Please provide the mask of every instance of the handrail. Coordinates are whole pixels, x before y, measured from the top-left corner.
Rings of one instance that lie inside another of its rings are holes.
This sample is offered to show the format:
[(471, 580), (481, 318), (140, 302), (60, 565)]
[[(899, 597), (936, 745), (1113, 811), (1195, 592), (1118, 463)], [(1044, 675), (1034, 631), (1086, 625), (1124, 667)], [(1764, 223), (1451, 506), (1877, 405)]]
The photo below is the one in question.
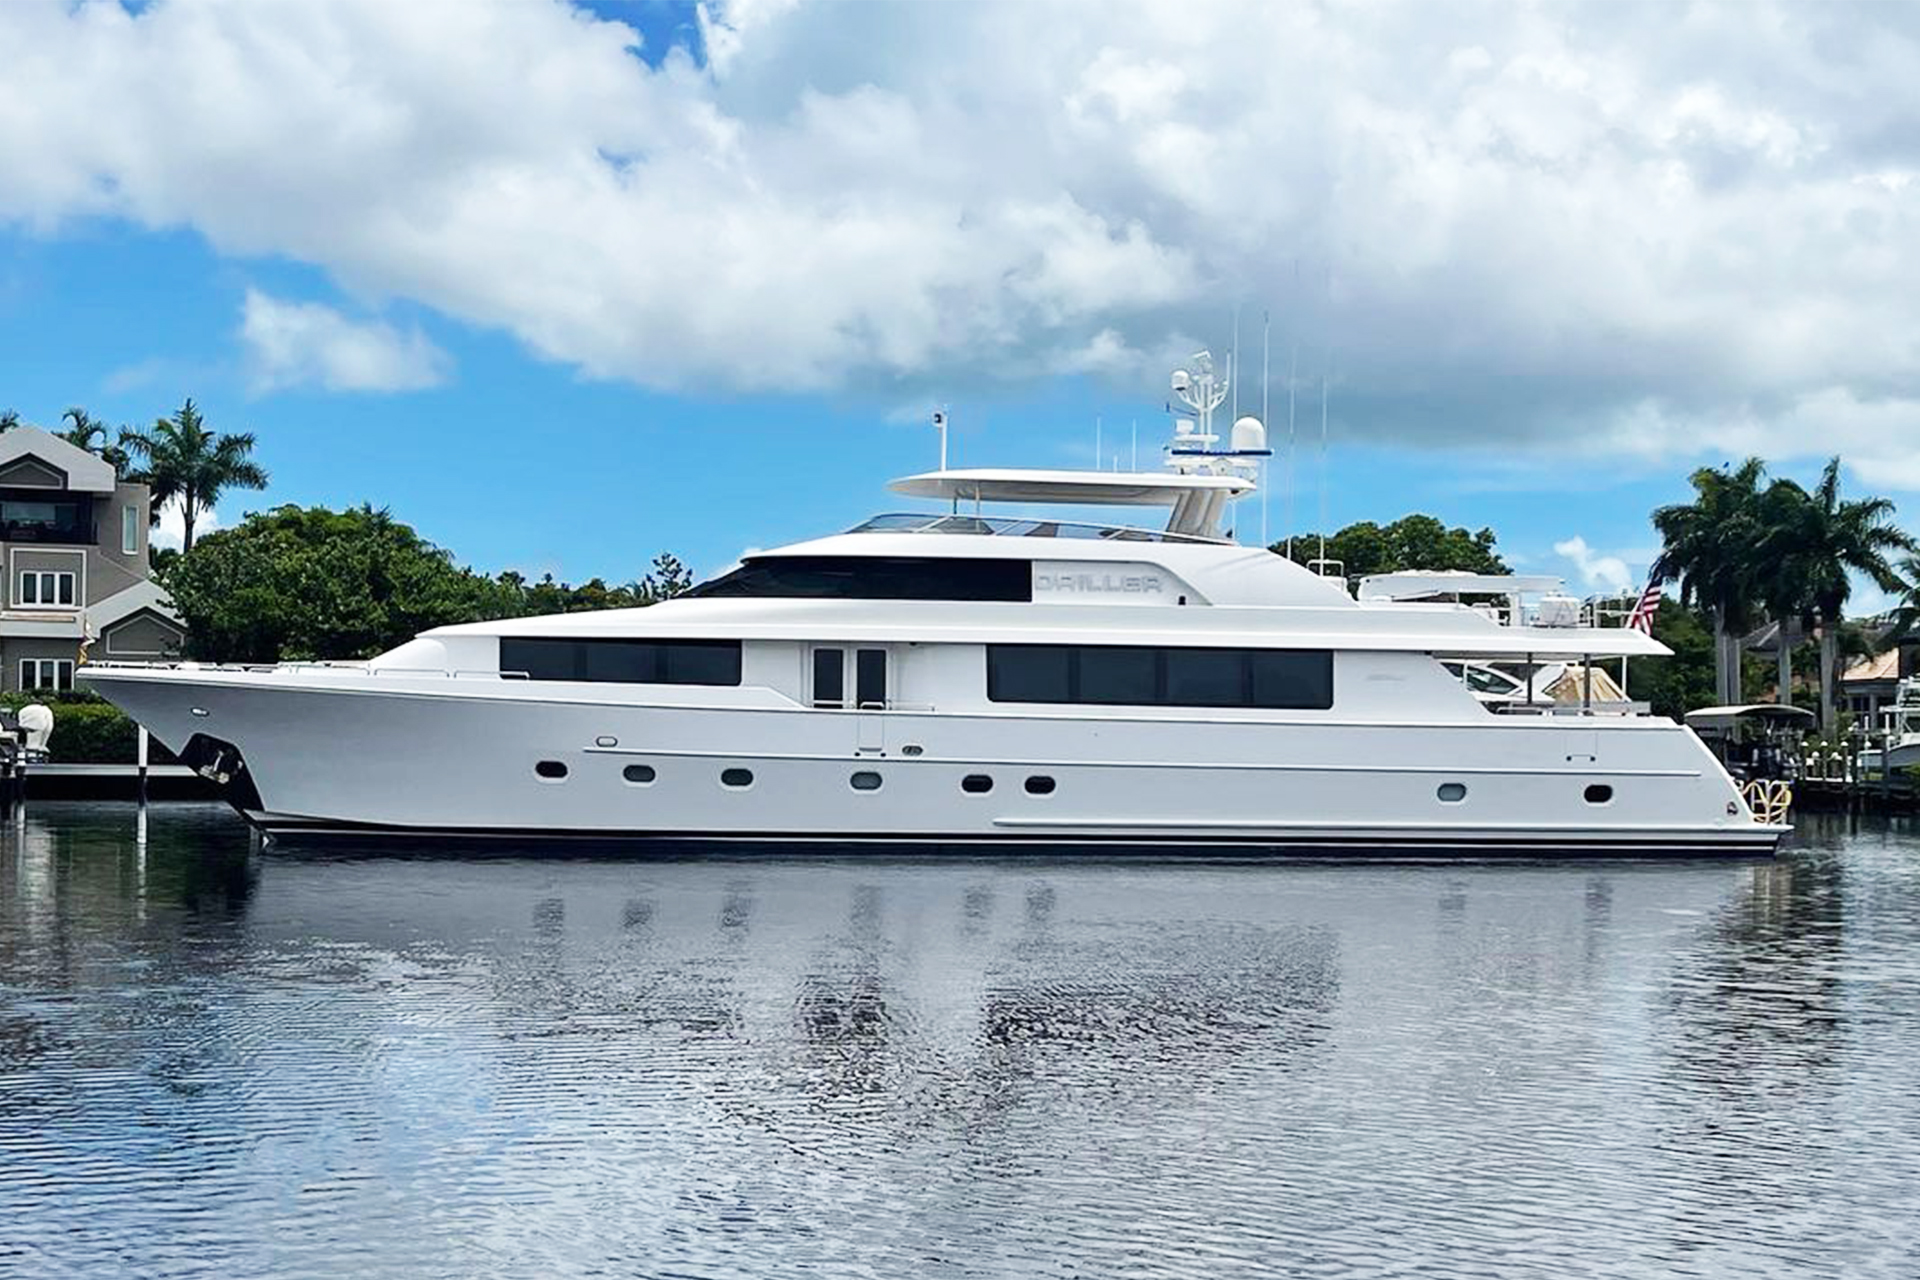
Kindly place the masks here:
[(1126, 526), (1030, 517), (1007, 517), (938, 513), (882, 513), (845, 531), (851, 533), (963, 534), (1004, 537), (1053, 537), (1069, 539), (1165, 542), (1210, 545), (1230, 545), (1227, 539)]
[(1791, 783), (1778, 779), (1754, 779), (1741, 786), (1741, 795), (1757, 821), (1767, 826), (1784, 822), (1790, 812), (1793, 796)]

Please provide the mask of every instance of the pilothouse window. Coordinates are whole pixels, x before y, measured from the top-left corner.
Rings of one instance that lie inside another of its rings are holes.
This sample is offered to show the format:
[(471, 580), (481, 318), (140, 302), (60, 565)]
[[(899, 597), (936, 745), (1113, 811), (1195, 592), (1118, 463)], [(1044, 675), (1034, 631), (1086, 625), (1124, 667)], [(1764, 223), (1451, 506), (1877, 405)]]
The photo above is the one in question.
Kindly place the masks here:
[(753, 559), (720, 578), (695, 587), (683, 597), (756, 597), (1028, 602), (1033, 598), (1031, 560), (937, 557), (775, 556)]
[(500, 670), (504, 673), (524, 673), (529, 679), (629, 683), (738, 686), (741, 681), (741, 647), (738, 641), (698, 640), (650, 641), (608, 639), (574, 640), (543, 638), (502, 637), (500, 644)]

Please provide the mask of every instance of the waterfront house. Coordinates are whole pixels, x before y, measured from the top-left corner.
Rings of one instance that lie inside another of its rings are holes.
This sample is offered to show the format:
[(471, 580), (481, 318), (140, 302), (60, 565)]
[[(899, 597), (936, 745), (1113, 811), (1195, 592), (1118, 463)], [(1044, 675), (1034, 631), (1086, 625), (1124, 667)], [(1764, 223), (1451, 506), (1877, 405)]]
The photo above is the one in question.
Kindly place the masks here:
[(1907, 642), (1855, 662), (1844, 671), (1839, 680), (1839, 700), (1841, 706), (1852, 713), (1857, 724), (1875, 730), (1881, 728), (1882, 710), (1892, 706), (1900, 680), (1920, 674), (1920, 642)]
[(4, 550), (4, 585), (0, 585), (0, 690), (69, 690), (83, 650), (93, 659), (156, 660), (179, 656), (186, 635), (182, 621), (148, 571), (149, 493), (146, 484), (123, 480), (106, 460), (38, 427), (20, 426), (0, 434), (0, 549)]

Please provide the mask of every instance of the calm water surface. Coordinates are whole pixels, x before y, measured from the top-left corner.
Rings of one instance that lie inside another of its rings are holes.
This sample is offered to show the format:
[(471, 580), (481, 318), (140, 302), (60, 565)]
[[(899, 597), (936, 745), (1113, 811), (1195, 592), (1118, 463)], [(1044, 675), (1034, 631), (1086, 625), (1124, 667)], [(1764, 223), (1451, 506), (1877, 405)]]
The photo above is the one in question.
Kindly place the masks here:
[(41, 805), (0, 836), (0, 1271), (34, 1275), (1167, 1276), (1920, 1276), (1920, 828), (1815, 824), (1778, 863), (1458, 868), (1171, 866), (1021, 862), (333, 857), (258, 846), (224, 809), (158, 806), (142, 855), (129, 806)]

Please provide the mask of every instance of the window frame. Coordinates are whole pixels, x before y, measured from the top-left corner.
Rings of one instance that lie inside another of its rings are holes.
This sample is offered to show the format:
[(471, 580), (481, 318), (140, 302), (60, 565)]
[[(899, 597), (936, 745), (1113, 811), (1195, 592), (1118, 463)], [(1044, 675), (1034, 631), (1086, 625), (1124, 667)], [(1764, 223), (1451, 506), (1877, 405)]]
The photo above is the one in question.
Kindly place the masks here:
[[(40, 691), (65, 692), (74, 689), (75, 659), (47, 658), (20, 658), (18, 669), (19, 683), (17, 687), (19, 692)], [(43, 666), (50, 666), (54, 669), (52, 683), (41, 682), (40, 676)], [(30, 680), (27, 674), (30, 667), (35, 672)]]
[[(17, 605), (39, 608), (78, 609), (78, 574), (72, 570), (61, 570), (22, 568), (17, 571), (15, 600)], [(32, 599), (26, 585), (33, 582)], [(63, 601), (58, 598), (63, 594), (68, 598)]]

